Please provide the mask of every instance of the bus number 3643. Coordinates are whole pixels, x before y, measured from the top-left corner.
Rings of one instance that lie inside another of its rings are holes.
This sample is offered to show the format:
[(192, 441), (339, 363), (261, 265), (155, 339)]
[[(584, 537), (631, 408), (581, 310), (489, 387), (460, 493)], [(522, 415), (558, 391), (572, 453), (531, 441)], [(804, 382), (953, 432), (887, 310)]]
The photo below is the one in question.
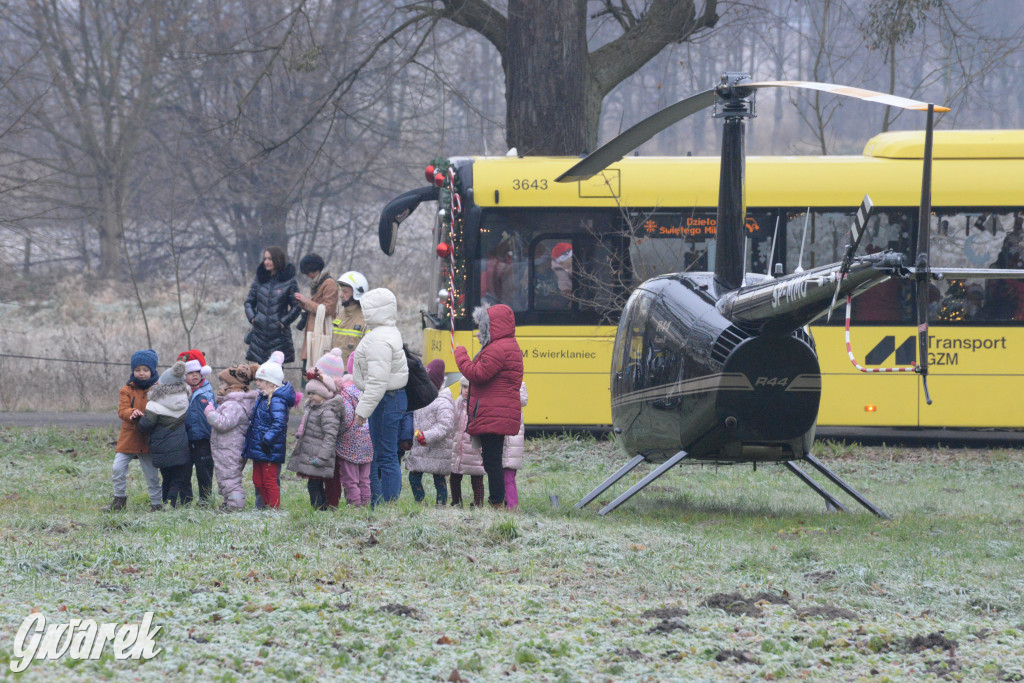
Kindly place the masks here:
[(513, 190), (548, 190), (548, 181), (545, 179), (514, 179), (512, 182), (512, 186)]

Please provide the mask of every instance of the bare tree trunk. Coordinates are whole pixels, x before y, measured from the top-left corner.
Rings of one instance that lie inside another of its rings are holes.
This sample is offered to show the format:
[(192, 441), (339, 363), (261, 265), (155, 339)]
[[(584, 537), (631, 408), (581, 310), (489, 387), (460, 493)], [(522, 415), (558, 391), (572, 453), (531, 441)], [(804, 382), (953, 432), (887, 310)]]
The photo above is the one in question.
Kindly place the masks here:
[[(509, 147), (515, 147), (522, 155), (580, 154), (586, 147), (586, 130), (595, 110), (593, 98), (587, 98), (587, 75), (586, 4), (584, 0), (510, 0), (508, 11), (508, 44), (506, 77), (507, 129), (506, 137)], [(596, 112), (600, 112), (599, 97)]]

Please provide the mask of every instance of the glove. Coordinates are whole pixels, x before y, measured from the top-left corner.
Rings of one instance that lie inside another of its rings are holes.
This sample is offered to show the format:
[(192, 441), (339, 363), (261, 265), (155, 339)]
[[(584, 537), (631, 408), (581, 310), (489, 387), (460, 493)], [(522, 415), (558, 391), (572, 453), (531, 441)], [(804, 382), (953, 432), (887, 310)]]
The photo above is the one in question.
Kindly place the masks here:
[(213, 404), (209, 403), (205, 406), (204, 410), (204, 414), (208, 415), (212, 413), (216, 410)]
[(412, 440), (407, 439), (399, 441), (399, 449), (406, 452), (411, 450), (412, 446)]
[(420, 445), (427, 446), (424, 434), (419, 430), (415, 430), (415, 439)]

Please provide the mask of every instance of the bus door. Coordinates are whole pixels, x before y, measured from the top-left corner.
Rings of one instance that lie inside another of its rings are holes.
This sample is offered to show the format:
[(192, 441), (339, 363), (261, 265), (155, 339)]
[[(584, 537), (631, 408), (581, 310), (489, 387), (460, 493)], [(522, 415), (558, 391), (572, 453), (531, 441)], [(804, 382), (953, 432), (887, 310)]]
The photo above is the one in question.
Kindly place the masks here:
[[(1024, 280), (980, 279), (945, 279), (936, 281), (930, 286), (929, 320), (929, 387), (933, 403), (929, 407), (921, 397), (920, 427), (1022, 427), (1021, 411), (1014, 400), (1024, 389)], [(931, 217), (930, 238), (931, 263), (934, 268), (1024, 268), (1024, 211), (1020, 209), (988, 208), (936, 209)]]

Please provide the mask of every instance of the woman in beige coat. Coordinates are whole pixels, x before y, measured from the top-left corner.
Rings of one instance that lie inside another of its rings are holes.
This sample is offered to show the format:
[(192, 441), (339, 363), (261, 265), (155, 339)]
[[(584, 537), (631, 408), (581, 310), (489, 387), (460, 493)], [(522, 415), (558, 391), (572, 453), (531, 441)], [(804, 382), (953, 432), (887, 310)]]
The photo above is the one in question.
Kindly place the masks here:
[[(304, 341), (299, 358), (303, 361), (303, 370), (307, 367), (309, 340), (312, 334), (325, 331), (323, 330), (313, 330), (318, 307), (324, 304), (326, 325), (325, 329), (330, 335), (332, 322), (337, 314), (339, 291), (334, 280), (326, 269), (324, 260), (318, 254), (309, 253), (300, 260), (299, 269), (311, 282), (309, 297), (297, 292), (294, 297), (303, 310), (298, 329), (305, 330)], [(330, 351), (328, 346), (322, 353)]]

